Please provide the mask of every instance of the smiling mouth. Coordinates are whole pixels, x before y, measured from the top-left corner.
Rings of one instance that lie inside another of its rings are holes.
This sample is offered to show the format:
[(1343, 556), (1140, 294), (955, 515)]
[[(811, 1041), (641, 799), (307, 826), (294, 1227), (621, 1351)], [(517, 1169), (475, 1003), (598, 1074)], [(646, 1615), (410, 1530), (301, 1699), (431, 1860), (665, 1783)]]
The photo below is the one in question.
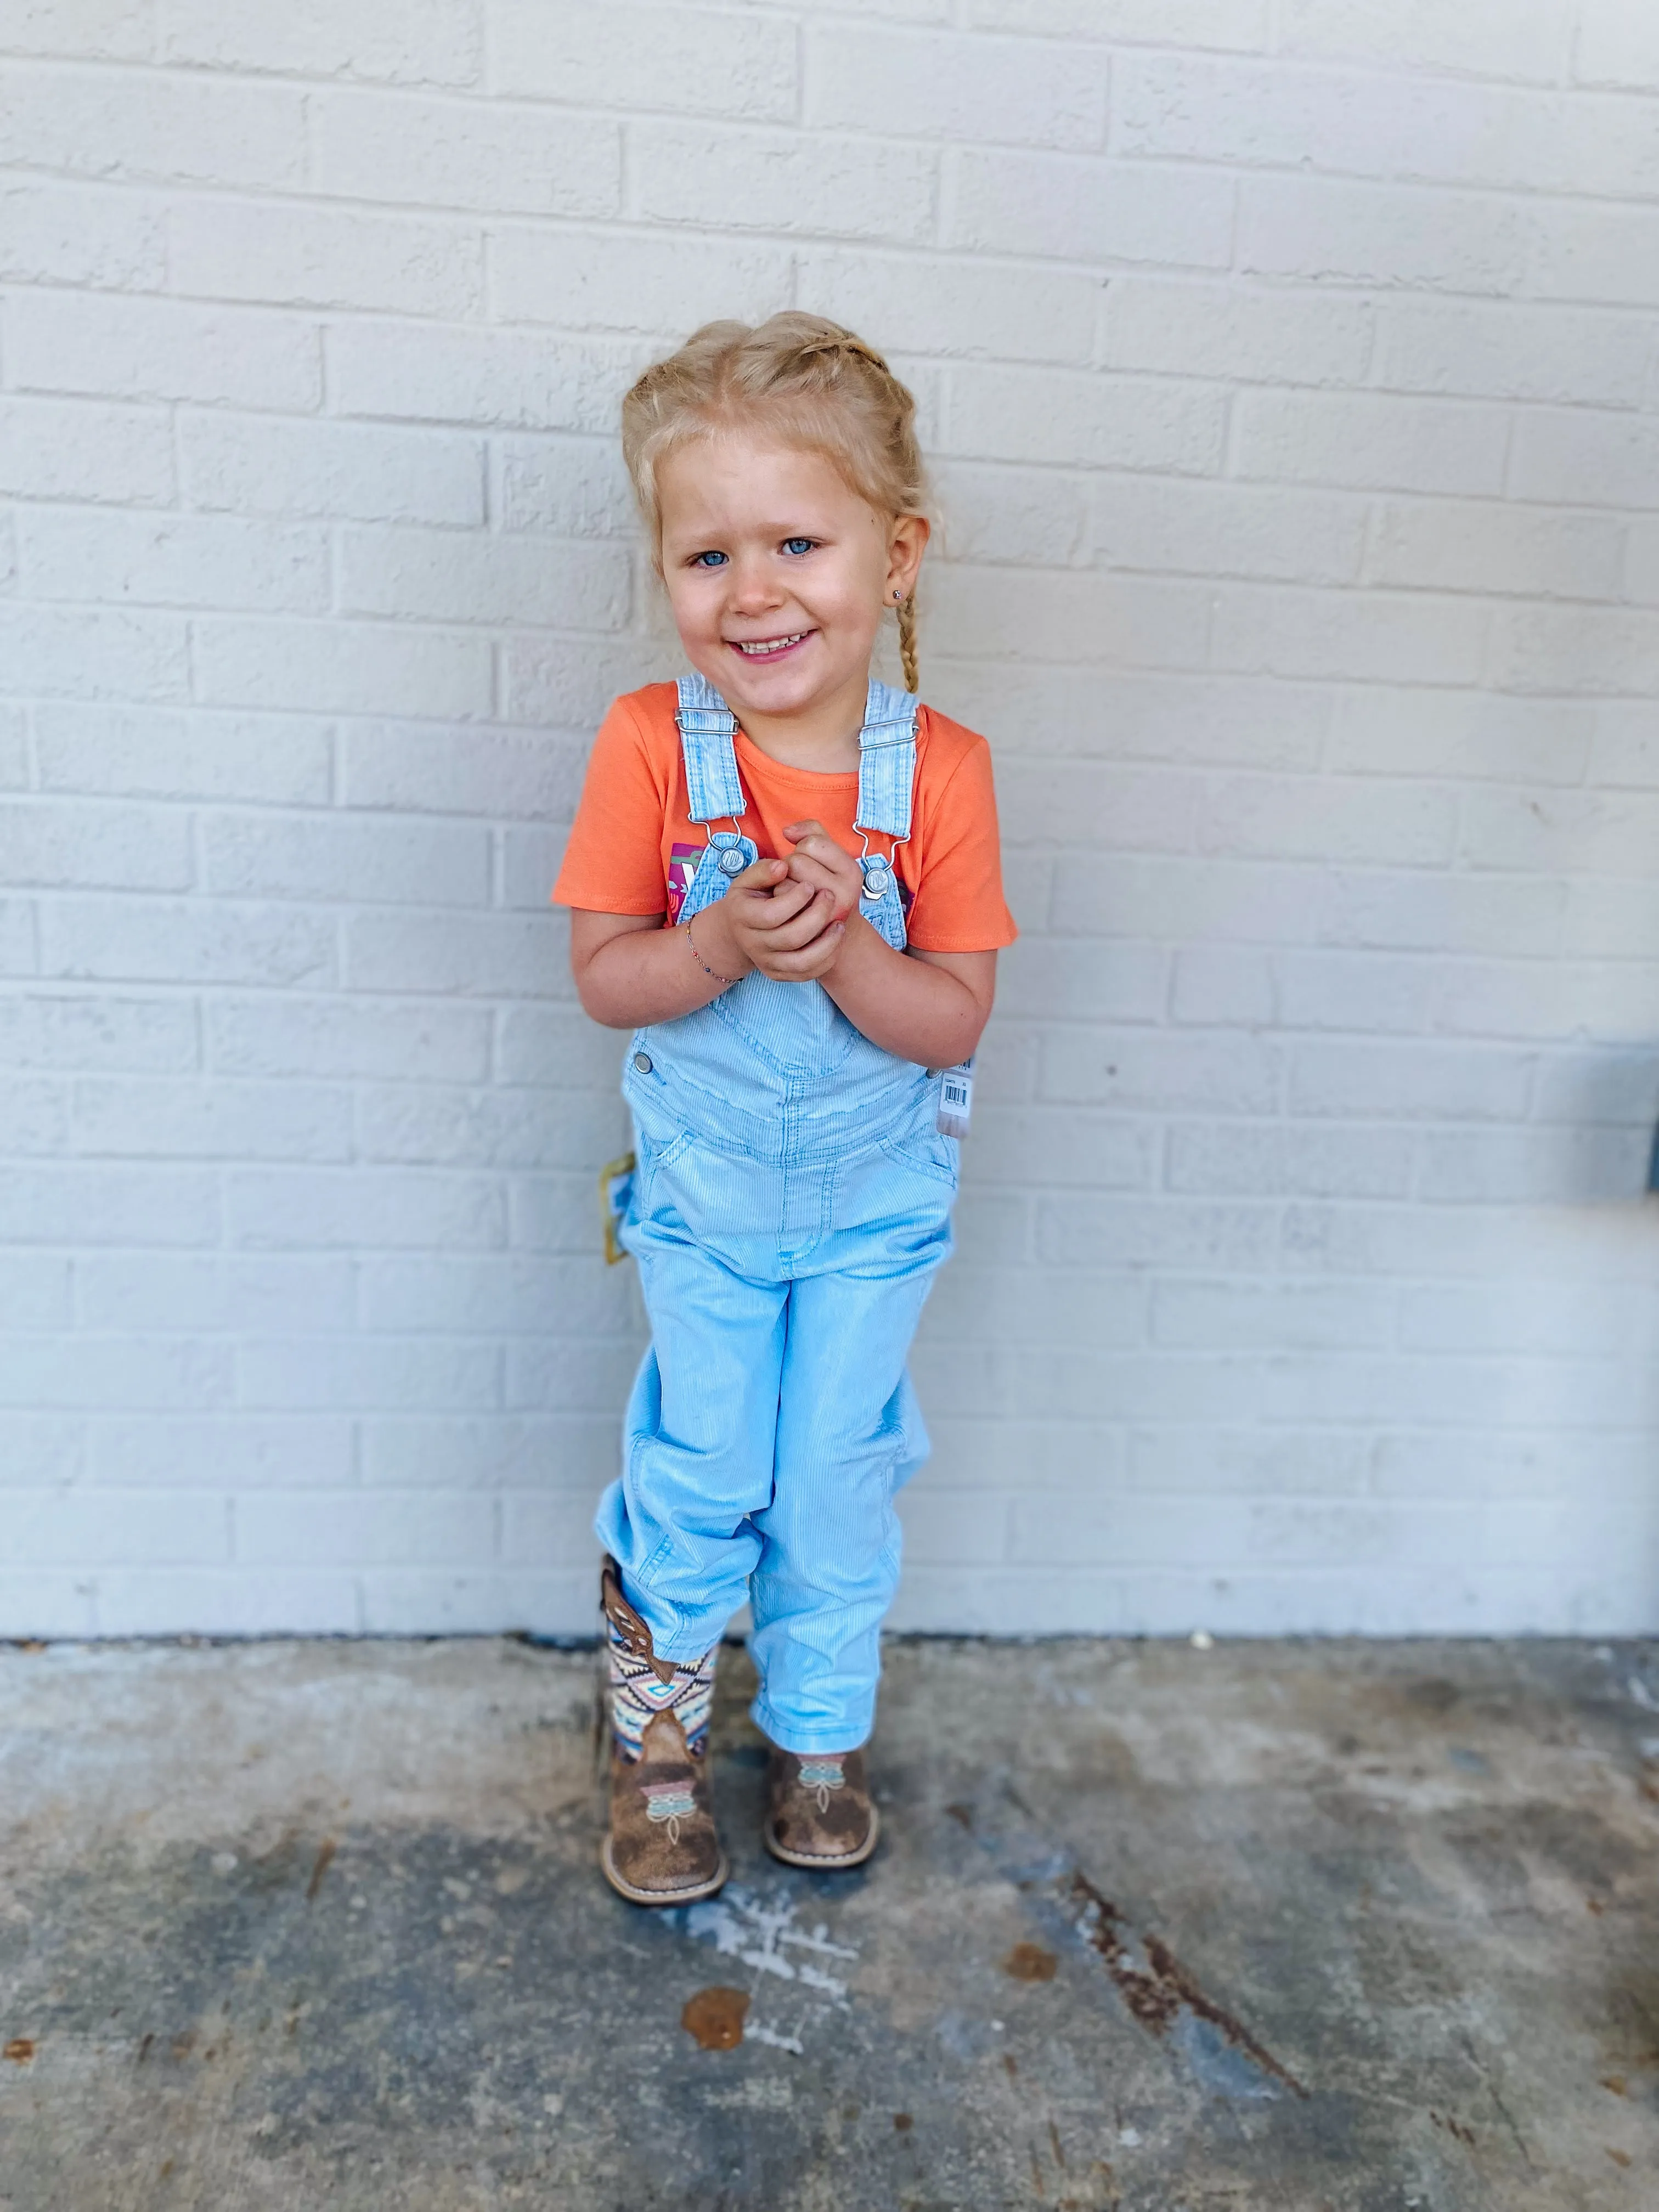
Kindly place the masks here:
[(803, 631), (776, 638), (754, 641), (726, 641), (746, 659), (756, 659), (777, 656), (797, 646), (811, 635), (811, 631)]

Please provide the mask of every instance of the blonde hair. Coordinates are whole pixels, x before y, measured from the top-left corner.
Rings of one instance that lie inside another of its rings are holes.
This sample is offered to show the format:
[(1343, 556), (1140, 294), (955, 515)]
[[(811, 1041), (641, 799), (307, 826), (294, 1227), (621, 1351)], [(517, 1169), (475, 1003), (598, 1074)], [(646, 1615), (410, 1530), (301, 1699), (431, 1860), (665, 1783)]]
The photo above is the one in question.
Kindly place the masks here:
[[(698, 329), (674, 354), (647, 368), (629, 392), (622, 406), (622, 448), (659, 568), (661, 523), (656, 469), (677, 443), (762, 419), (787, 444), (823, 453), (870, 507), (891, 518), (927, 512), (928, 485), (914, 428), (915, 398), (878, 352), (839, 324), (801, 311), (786, 311), (754, 327), (734, 320), (714, 321)], [(903, 679), (908, 690), (918, 690), (915, 590), (896, 608)]]

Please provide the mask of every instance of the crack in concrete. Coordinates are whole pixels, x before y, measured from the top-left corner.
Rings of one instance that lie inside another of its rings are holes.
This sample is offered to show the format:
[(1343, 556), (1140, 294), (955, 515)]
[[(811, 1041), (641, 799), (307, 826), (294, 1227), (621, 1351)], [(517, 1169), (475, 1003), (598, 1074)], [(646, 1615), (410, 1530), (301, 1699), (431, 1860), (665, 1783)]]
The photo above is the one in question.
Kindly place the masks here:
[[(1277, 2094), (1273, 2083), (1305, 2100), (1309, 2089), (1230, 2009), (1215, 2001), (1161, 1936), (1132, 1931), (1127, 1916), (1103, 1893), (1065, 1844), (1048, 1834), (1006, 1772), (991, 1778), (971, 1804), (953, 1803), (945, 1808), (969, 1832), (1031, 1905), (1038, 1905), (1099, 1958), (1131, 2017), (1149, 2035), (1165, 2043), (1182, 2021), (1202, 2023), (1218, 2036), (1231, 2057), (1263, 2078), (1255, 2085), (1240, 2079), (1189, 2036), (1184, 2042), (1185, 2054), (1205, 2086), (1234, 2097)], [(1018, 1821), (1011, 1825), (1000, 1812), (1012, 1807)]]

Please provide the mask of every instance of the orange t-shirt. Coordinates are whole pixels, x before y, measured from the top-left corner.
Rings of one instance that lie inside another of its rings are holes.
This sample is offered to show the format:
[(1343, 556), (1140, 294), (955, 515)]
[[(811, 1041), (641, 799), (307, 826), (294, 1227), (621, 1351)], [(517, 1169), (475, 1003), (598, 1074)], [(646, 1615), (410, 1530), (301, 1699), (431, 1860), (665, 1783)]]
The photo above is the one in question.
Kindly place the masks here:
[[(603, 913), (665, 915), (672, 926), (708, 842), (708, 830), (732, 827), (729, 819), (703, 826), (691, 822), (672, 684), (657, 684), (616, 699), (598, 732), (565, 855), (551, 896), (557, 903)], [(1018, 932), (1004, 898), (990, 753), (984, 738), (925, 705), (919, 711), (911, 836), (894, 854), (909, 945), (939, 953), (990, 951), (1012, 944)], [(747, 807), (739, 825), (763, 858), (786, 856), (791, 848), (782, 826), (815, 817), (854, 856), (864, 842), (854, 825), (859, 784), (857, 771), (823, 773), (781, 764), (755, 746), (739, 728), (733, 743)], [(886, 852), (892, 842), (883, 833), (871, 833), (871, 850)]]

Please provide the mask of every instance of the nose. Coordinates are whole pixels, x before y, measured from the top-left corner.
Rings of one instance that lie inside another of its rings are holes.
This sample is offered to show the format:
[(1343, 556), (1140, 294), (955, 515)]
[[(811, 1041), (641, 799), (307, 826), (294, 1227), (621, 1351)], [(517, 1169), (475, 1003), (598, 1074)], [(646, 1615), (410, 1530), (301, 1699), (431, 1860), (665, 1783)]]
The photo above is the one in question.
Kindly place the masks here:
[(766, 561), (741, 556), (732, 564), (729, 587), (731, 605), (735, 611), (747, 614), (765, 612), (781, 605), (783, 595)]

